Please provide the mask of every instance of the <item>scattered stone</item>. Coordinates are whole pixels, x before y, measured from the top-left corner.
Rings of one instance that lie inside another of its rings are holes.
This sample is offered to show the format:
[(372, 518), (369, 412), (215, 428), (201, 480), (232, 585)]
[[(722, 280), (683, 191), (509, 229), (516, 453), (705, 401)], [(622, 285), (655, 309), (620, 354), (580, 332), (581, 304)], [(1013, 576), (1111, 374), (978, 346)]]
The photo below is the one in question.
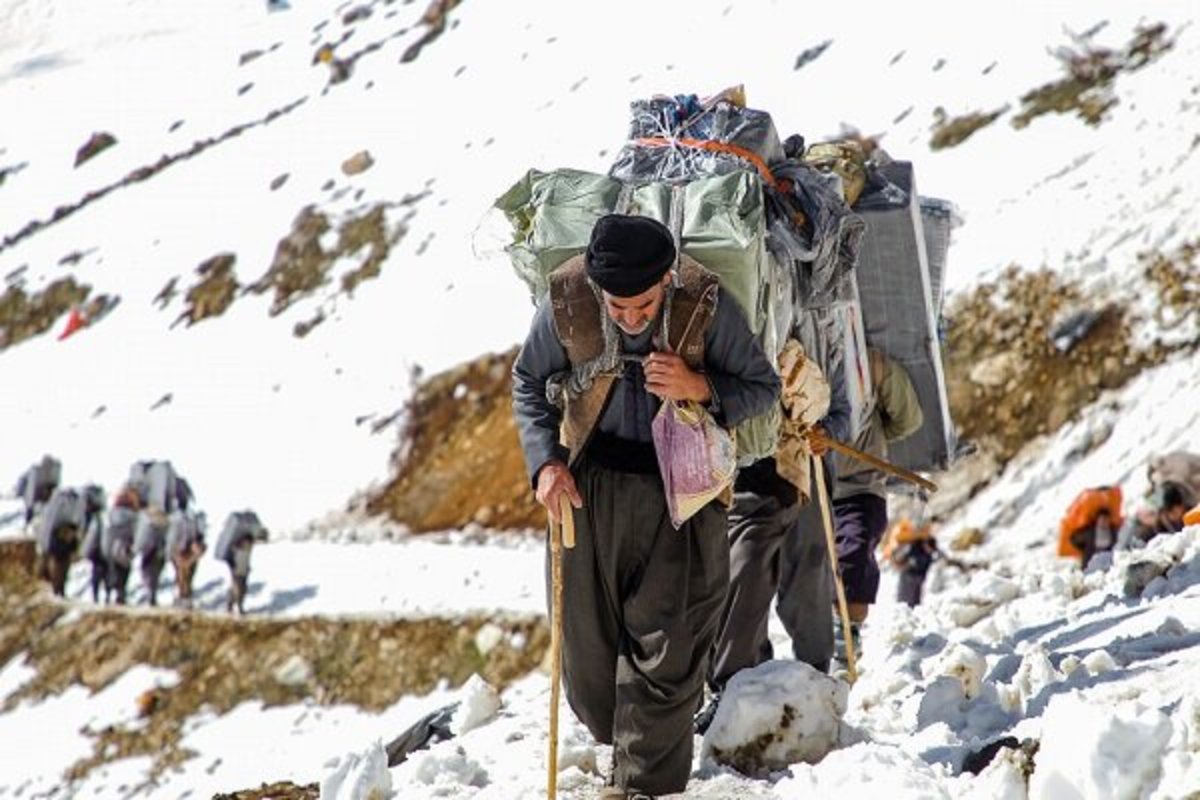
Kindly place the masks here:
[(794, 65), (793, 70), (797, 71), (818, 58), (832, 45), (833, 40), (831, 39), (823, 42), (800, 53)]
[(264, 51), (256, 49), (255, 50), (251, 50), (244, 53), (239, 57), (239, 66), (243, 66), (259, 58), (264, 55)]
[(275, 680), (282, 685), (292, 687), (305, 687), (314, 679), (313, 667), (298, 653), (293, 655), (276, 670), (274, 676)]
[(238, 96), (243, 96), (253, 88), (254, 84), (253, 82), (249, 82), (240, 87), (237, 92)]
[(372, 13), (370, 6), (362, 5), (352, 9), (345, 14), (342, 19), (342, 23), (347, 26), (370, 17)]
[(187, 307), (175, 322), (186, 320), (188, 327), (208, 318), (220, 316), (229, 308), (235, 298), (239, 287), (234, 270), (236, 255), (232, 253), (221, 253), (206, 260), (195, 269), (201, 279), (186, 294)]
[(269, 185), (270, 191), (276, 191), (282, 187), (288, 180), (290, 176), (289, 173), (283, 173), (272, 180)]
[(934, 111), (934, 123), (930, 146), (932, 150), (939, 150), (958, 146), (983, 128), (990, 125), (1008, 110), (1008, 105), (990, 112), (974, 112), (951, 119), (940, 105)]
[(73, 277), (67, 277), (52, 282), (42, 290), (30, 296), (21, 285), (11, 283), (0, 297), (0, 351), (45, 332), (51, 328), (60, 316), (83, 304), (91, 292), (91, 286), (77, 283)]
[(971, 774), (978, 775), (990, 764), (999, 752), (1004, 749), (1016, 749), (1021, 747), (1021, 743), (1016, 737), (1006, 736), (989, 743), (969, 753), (964, 760), (962, 770)]
[(1156, 579), (1165, 575), (1172, 565), (1162, 560), (1140, 560), (1128, 564), (1124, 571), (1123, 590), (1125, 596), (1131, 598), (1140, 597), (1145, 589)]
[(173, 276), (155, 297), (153, 301), (162, 311), (168, 306), (177, 293), (178, 276)]
[(117, 139), (111, 134), (106, 132), (97, 132), (92, 134), (88, 141), (77, 151), (74, 164), (76, 168), (117, 143)]
[(344, 175), (351, 176), (360, 174), (373, 166), (374, 161), (368, 150), (363, 150), (350, 157), (342, 163), (341, 168)]
[(1131, 41), (1122, 51), (1093, 46), (1086, 36), (1076, 38), (1076, 48), (1060, 47), (1054, 54), (1066, 74), (1064, 78), (1032, 90), (1021, 97), (1022, 111), (1012, 119), (1013, 128), (1022, 129), (1041, 115), (1073, 113), (1090, 126), (1100, 125), (1109, 109), (1118, 103), (1113, 88), (1116, 79), (1122, 74), (1137, 72), (1174, 47), (1174, 40), (1168, 37), (1166, 24), (1159, 23), (1137, 28)]
[(173, 393), (169, 392), (158, 399), (150, 408), (151, 411), (156, 410), (169, 404), (173, 401)]
[(169, 132), (174, 132), (184, 125), (184, 120), (176, 120), (169, 128)]

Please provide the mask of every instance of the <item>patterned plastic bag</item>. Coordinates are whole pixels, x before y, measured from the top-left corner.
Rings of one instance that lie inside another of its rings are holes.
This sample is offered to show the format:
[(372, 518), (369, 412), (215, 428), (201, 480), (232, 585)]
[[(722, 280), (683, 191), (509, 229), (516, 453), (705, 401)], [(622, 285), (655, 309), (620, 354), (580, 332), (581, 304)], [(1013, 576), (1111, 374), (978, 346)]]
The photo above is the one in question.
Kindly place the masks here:
[(736, 443), (733, 434), (720, 426), (702, 406), (692, 401), (665, 401), (652, 422), (652, 434), (672, 523), (676, 529), (702, 508), (731, 487), (736, 468)]

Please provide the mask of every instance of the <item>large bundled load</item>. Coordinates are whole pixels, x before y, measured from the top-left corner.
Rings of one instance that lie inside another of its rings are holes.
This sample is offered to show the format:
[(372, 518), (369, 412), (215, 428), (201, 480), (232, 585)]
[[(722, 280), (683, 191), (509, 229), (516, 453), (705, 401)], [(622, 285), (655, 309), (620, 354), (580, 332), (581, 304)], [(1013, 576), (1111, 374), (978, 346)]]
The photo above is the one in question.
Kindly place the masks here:
[(170, 460), (148, 460), (135, 462), (131, 467), (127, 484), (138, 493), (143, 508), (155, 508), (167, 514), (181, 508), (186, 508), (191, 495), (190, 487), (178, 475)]
[(912, 163), (876, 158), (867, 170), (877, 179), (869, 183), (853, 208), (868, 225), (857, 262), (856, 279), (867, 345), (881, 350), (906, 369), (920, 400), (924, 424), (914, 435), (889, 445), (889, 459), (898, 465), (915, 470), (943, 469), (949, 465), (957, 443), (950, 416), (938, 334), (938, 327), (950, 230), (955, 222), (953, 208), (948, 202), (918, 197)]
[(121, 506), (117, 506), (110, 510), (108, 521), (101, 534), (101, 552), (106, 560), (121, 567), (129, 567), (133, 556), (135, 533), (139, 516), (137, 511)]
[(37, 545), (42, 553), (50, 553), (61, 556), (68, 555), (83, 532), (86, 509), (86, 501), (84, 496), (74, 489), (67, 488), (55, 491), (43, 513), (37, 535)]
[[(806, 348), (828, 348), (835, 362), (842, 362), (846, 350), (845, 307), (854, 301), (851, 274), (861, 228), (827, 177), (786, 150), (768, 113), (746, 108), (737, 92), (727, 92), (703, 102), (692, 96), (634, 102), (629, 139), (607, 176), (567, 169), (546, 173), (532, 170), (495, 203), (512, 225), (512, 240), (506, 249), (519, 276), (528, 284), (535, 301), (546, 294), (550, 272), (585, 250), (596, 219), (612, 211), (654, 217), (674, 233), (681, 256), (689, 256), (717, 276), (723, 291), (736, 300), (768, 357), (775, 362), (787, 338), (807, 316), (812, 338)], [(775, 453), (780, 415), (777, 409), (739, 424), (736, 437), (739, 463), (743, 465)], [(866, 375), (864, 350), (861, 367), (846, 370)]]
[[(917, 390), (926, 422), (915, 435), (892, 445), (891, 456), (900, 464), (917, 470), (946, 467), (954, 448), (937, 333), (947, 247), (954, 218), (952, 205), (916, 195), (911, 165), (886, 159), (880, 152), (870, 161), (857, 141), (835, 142), (806, 147), (800, 135), (781, 140), (769, 113), (747, 108), (739, 88), (702, 101), (694, 96), (657, 97), (633, 102), (629, 136), (607, 176), (563, 168), (552, 172), (531, 171), (495, 202), (511, 225), (512, 238), (505, 250), (536, 301), (547, 293), (549, 273), (586, 249), (595, 220), (612, 211), (654, 217), (671, 228), (681, 252), (717, 275), (722, 291), (735, 298), (769, 358), (776, 360), (787, 338), (796, 337), (814, 360), (843, 375), (851, 409), (850, 436), (854, 438), (873, 409), (867, 347), (878, 347), (907, 370)], [(738, 462), (743, 465), (775, 452), (780, 412), (776, 410), (744, 422), (737, 429)]]
[(39, 462), (33, 465), (21, 475), (16, 486), (15, 494), (23, 499), (27, 509), (32, 509), (39, 505), (47, 503), (59, 485), (61, 478), (61, 462), (50, 455), (45, 455)]
[(228, 562), (233, 556), (234, 548), (243, 540), (262, 541), (267, 538), (267, 531), (255, 512), (247, 510), (230, 514), (219, 537), (213, 554), (216, 559)]
[(138, 513), (133, 542), (133, 552), (139, 556), (146, 557), (163, 556), (169, 524), (168, 516), (152, 508)]

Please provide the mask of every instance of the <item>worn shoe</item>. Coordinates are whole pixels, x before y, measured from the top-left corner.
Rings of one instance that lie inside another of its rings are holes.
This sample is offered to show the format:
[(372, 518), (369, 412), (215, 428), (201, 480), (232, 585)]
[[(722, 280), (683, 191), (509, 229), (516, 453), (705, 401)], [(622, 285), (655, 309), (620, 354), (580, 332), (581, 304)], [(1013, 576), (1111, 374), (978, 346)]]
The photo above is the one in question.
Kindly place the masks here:
[[(835, 676), (839, 673), (848, 673), (849, 667), (846, 645), (846, 639), (840, 616), (835, 614), (834, 625), (834, 651), (832, 667), (832, 671)], [(850, 622), (850, 638), (856, 657), (856, 661), (861, 661), (862, 654), (861, 637), (861, 622)]]
[(634, 790), (627, 791), (627, 790), (611, 786), (607, 786), (603, 788), (598, 796), (599, 800), (655, 800), (654, 796), (649, 794)]
[(605, 786), (598, 796), (599, 800), (655, 800), (655, 796), (634, 790), (628, 791), (617, 787)]
[(709, 728), (714, 718), (719, 705), (721, 696), (720, 693), (714, 693), (710, 698), (708, 702), (700, 711), (696, 713), (693, 719), (693, 727), (696, 734), (704, 736)]

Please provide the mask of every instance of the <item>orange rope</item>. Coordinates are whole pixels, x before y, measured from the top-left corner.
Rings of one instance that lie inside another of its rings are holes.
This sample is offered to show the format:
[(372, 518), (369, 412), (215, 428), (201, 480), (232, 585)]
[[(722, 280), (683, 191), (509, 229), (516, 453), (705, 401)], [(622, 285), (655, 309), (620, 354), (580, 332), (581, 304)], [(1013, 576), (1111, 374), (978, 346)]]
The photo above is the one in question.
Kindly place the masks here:
[(688, 138), (641, 137), (635, 140), (636, 144), (654, 147), (681, 146), (732, 155), (743, 159), (751, 163), (760, 173), (764, 180), (781, 192), (787, 192), (786, 182), (777, 180), (773, 175), (765, 161), (755, 153), (739, 146), (717, 141)]

